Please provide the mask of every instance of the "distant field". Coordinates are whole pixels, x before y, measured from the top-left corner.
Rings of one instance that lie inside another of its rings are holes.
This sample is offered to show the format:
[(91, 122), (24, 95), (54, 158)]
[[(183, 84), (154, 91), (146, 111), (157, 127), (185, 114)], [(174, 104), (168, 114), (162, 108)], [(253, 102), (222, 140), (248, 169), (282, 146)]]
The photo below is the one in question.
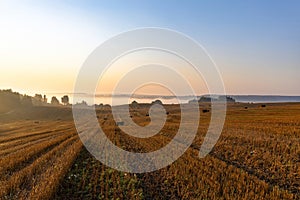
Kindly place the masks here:
[[(210, 112), (202, 113), (198, 133), (193, 143), (186, 153), (171, 165), (158, 171), (142, 174), (135, 174), (119, 172), (103, 165), (89, 154), (80, 141), (73, 123), (71, 109), (63, 107), (35, 107), (31, 109), (15, 110), (0, 115), (0, 199), (138, 199), (300, 199), (300, 103), (257, 104), (246, 104), (238, 103), (228, 105), (227, 117), (221, 137), (211, 153), (203, 159), (199, 159), (198, 155), (200, 147), (207, 130), (210, 119)], [(108, 108), (97, 110), (99, 123), (111, 141), (125, 150), (137, 152), (148, 152), (160, 148), (168, 143), (176, 133), (180, 123), (180, 108), (175, 105), (167, 105), (166, 108), (169, 113), (166, 124), (159, 134), (148, 139), (140, 139), (128, 136), (117, 127)], [(149, 123), (148, 109), (144, 107), (131, 110), (132, 119), (137, 123), (143, 126)], [(210, 109), (208, 104), (201, 104), (201, 109)]]

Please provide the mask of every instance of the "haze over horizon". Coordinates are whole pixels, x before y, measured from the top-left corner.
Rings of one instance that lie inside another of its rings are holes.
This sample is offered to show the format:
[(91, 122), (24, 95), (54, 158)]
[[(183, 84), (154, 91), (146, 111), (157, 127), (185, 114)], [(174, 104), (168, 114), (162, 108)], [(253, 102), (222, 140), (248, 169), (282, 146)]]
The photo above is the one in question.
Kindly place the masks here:
[[(222, 75), (227, 93), (233, 95), (300, 95), (300, 56), (300, 26), (299, 1), (257, 1), (245, 2), (233, 1), (232, 5), (227, 2), (190, 1), (173, 3), (172, 1), (153, 1), (149, 2), (129, 1), (125, 3), (121, 1), (37, 1), (33, 0), (25, 1), (12, 1), (0, 1), (0, 64), (1, 68), (0, 81), (0, 89), (6, 89), (10, 88), (18, 92), (32, 95), (36, 93), (68, 93), (72, 92), (77, 73), (88, 55), (100, 44), (118, 33), (142, 27), (159, 27), (171, 29), (181, 32), (191, 37), (204, 46), (219, 68)], [(206, 93), (205, 86), (201, 93)], [(155, 90), (155, 94), (163, 90)]]

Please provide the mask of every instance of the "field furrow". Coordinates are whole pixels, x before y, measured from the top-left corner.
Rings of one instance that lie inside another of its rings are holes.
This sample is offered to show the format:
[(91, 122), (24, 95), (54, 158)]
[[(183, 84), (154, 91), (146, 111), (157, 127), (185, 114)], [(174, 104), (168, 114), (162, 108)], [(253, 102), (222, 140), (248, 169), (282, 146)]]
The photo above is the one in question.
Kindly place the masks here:
[(58, 156), (60, 156), (64, 151), (64, 149), (71, 145), (77, 140), (78, 140), (78, 136), (74, 136), (70, 138), (69, 138), (62, 142), (52, 149), (50, 151), (46, 152), (35, 160), (34, 162), (13, 174), (5, 179), (0, 181), (0, 197), (5, 199), (6, 198), (15, 198), (15, 196), (26, 188), (31, 187), (31, 186), (39, 176), (40, 175), (49, 167), (55, 167), (53, 164)]
[(75, 134), (71, 132), (72, 133), (66, 133), (57, 137), (54, 138), (54, 139), (35, 144), (29, 147), (16, 152), (0, 158), (0, 173), (1, 177), (9, 176), (11, 174), (15, 171), (16, 171), (22, 168), (25, 164), (34, 162), (36, 158), (37, 158), (55, 146), (68, 138), (72, 137)]
[(28, 144), (31, 142), (33, 142), (42, 139), (47, 138), (61, 134), (65, 134), (63, 133), (68, 132), (72, 129), (63, 129), (65, 130), (56, 131), (52, 131), (46, 134), (36, 134), (32, 136), (24, 138), (25, 139), (20, 139), (12, 140), (8, 142), (5, 142), (1, 143), (0, 149), (0, 153), (4, 151), (8, 151), (9, 149)]
[(3, 157), (8, 155), (9, 154), (14, 153), (21, 150), (36, 144), (44, 141), (48, 141), (55, 138), (56, 137), (60, 135), (62, 135), (62, 133), (52, 133), (54, 134), (50, 134), (47, 136), (38, 137), (33, 139), (32, 138), (28, 141), (24, 142), (21, 143), (23, 144), (14, 145), (10, 145), (9, 148), (7, 148), (3, 150), (0, 151), (0, 156), (2, 156)]
[(81, 141), (77, 139), (74, 143), (64, 150), (64, 152), (59, 156), (57, 156), (51, 167), (47, 168), (44, 172), (39, 178), (30, 190), (29, 196), (27, 197), (26, 195), (26, 198), (31, 199), (50, 199), (54, 194), (60, 182), (68, 171), (80, 151), (82, 147), (82, 145)]
[(25, 139), (33, 136), (40, 135), (46, 135), (50, 133), (60, 131), (64, 131), (65, 129), (66, 128), (56, 129), (52, 129), (48, 127), (46, 128), (38, 127), (40, 128), (32, 130), (28, 131), (25, 131), (22, 133), (17, 134), (19, 135), (10, 136), (12, 135), (5, 136), (7, 135), (2, 135), (0, 138), (0, 143), (1, 145), (6, 143), (7, 142), (8, 142), (20, 139)]

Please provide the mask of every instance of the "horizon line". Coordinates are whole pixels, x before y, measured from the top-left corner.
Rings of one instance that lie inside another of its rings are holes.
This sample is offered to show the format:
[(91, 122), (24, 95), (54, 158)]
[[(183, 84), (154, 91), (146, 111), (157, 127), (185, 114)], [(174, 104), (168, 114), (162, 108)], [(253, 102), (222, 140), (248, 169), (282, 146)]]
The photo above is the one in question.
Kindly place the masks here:
[[(37, 91), (31, 93), (40, 94), (53, 94), (72, 95), (77, 94), (86, 96), (105, 97), (114, 97), (112, 96), (119, 97), (131, 97), (135, 98), (150, 97), (155, 98), (159, 97), (166, 98), (171, 98), (182, 97), (180, 98), (188, 97), (192, 97), (197, 96), (195, 97), (210, 96), (254, 96), (275, 97), (300, 97), (300, 94), (294, 95), (296, 94), (291, 95), (291, 94), (244, 94), (234, 94), (230, 93), (222, 94), (213, 94), (208, 93), (204, 94), (197, 94), (193, 95), (191, 94), (173, 95), (155, 94), (135, 93), (137, 94), (121, 93), (114, 93), (116, 94), (108, 93), (96, 93), (94, 94), (82, 92), (77, 93), (71, 92), (35, 92)], [(25, 95), (26, 95), (26, 91), (21, 92), (11, 89), (12, 88), (7, 89), (1, 88), (0, 90), (11, 90), (20, 94)]]

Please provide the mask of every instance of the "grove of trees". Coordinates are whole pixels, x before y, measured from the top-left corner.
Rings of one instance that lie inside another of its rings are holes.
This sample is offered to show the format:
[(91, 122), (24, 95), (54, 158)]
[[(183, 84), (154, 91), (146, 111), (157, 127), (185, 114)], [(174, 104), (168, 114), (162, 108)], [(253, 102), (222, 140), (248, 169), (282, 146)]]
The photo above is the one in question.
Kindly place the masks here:
[(58, 99), (54, 96), (53, 96), (51, 100), (51, 104), (54, 105), (59, 105), (60, 104)]
[(22, 95), (16, 92), (14, 92), (10, 89), (6, 89), (8, 90), (0, 90), (0, 113), (7, 112), (8, 112), (16, 108), (23, 106), (32, 106), (32, 97), (26, 95)]
[(65, 105), (69, 105), (69, 97), (66, 95), (61, 98), (61, 102)]

